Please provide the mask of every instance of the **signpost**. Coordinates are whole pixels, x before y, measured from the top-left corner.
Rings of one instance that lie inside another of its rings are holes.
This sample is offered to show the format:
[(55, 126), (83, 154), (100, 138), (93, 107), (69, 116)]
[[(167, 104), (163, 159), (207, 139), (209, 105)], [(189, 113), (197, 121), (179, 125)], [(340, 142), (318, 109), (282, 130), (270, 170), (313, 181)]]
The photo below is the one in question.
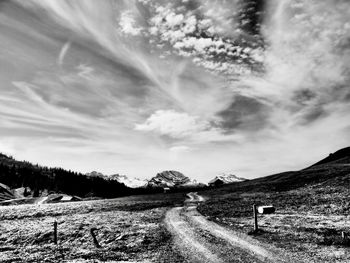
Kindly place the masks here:
[(276, 209), (272, 205), (268, 206), (261, 206), (257, 207), (256, 204), (253, 204), (253, 208), (254, 226), (254, 232), (257, 233), (259, 228), (258, 227), (258, 213), (261, 214), (270, 214), (274, 213)]

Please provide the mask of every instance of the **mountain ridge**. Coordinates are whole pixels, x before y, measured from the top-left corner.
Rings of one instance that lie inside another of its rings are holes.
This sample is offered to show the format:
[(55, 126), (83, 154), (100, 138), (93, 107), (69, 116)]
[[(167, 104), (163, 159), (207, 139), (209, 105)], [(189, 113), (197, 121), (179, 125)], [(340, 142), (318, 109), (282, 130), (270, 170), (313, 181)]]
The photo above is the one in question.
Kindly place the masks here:
[(205, 186), (204, 184), (200, 183), (196, 180), (192, 179), (177, 171), (171, 170), (167, 170), (159, 173), (155, 176), (150, 179), (148, 183), (148, 187), (161, 187), (178, 188), (201, 187)]
[(122, 183), (131, 188), (143, 188), (147, 186), (148, 182), (148, 180), (147, 179), (131, 178), (125, 175), (115, 174), (111, 175), (109, 175), (109, 178), (113, 180), (117, 180), (118, 182)]
[(111, 180), (115, 180), (121, 183), (123, 183), (127, 186), (131, 188), (177, 188), (204, 187), (206, 184), (200, 183), (194, 179), (189, 178), (180, 172), (172, 170), (167, 170), (157, 173), (156, 176), (147, 179), (131, 178), (125, 175), (116, 174), (110, 175), (105, 175), (99, 172), (93, 171), (85, 175), (89, 176), (102, 177)]

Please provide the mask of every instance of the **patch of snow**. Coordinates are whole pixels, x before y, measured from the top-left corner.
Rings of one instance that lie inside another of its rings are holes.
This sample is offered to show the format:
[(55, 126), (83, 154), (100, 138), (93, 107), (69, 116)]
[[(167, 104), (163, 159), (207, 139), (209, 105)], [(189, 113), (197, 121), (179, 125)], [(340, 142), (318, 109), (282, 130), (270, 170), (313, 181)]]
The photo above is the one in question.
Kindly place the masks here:
[(123, 183), (127, 186), (131, 188), (137, 188), (146, 187), (147, 183), (148, 185), (148, 179), (130, 178), (124, 175), (119, 175), (117, 174), (115, 175), (110, 176), (110, 178), (117, 181), (121, 183)]
[(222, 181), (225, 185), (226, 184), (237, 182), (241, 182), (247, 180), (247, 179), (236, 176), (237, 175), (229, 174), (222, 173), (218, 175), (215, 178), (210, 181), (209, 180), (209, 184), (211, 184), (218, 180)]

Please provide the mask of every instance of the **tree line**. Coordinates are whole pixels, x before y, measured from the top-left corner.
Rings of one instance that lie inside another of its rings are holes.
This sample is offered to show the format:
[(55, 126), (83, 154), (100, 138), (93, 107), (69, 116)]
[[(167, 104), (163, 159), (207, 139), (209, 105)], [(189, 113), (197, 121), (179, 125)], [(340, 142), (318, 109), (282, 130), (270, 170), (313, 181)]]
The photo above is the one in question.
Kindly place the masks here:
[(50, 168), (38, 165), (34, 165), (28, 162), (16, 160), (3, 154), (0, 154), (0, 182), (12, 188), (17, 188), (21, 187), (30, 188), (34, 197), (39, 196), (44, 191), (55, 193), (63, 193), (71, 195), (75, 195), (81, 197), (91, 197), (93, 196), (106, 198), (110, 198), (128, 195), (133, 193), (134, 191), (123, 184), (117, 181), (99, 177), (91, 177), (83, 174), (60, 168)]

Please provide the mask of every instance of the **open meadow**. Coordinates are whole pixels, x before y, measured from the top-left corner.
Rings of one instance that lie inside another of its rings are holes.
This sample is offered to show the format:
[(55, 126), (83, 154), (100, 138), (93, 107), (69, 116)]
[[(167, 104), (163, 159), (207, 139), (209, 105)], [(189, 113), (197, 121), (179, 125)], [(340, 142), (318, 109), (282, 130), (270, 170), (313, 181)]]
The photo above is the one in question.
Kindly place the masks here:
[[(171, 207), (177, 204), (181, 204), (184, 199), (184, 194), (175, 194), (125, 197), (116, 199), (51, 204), (7, 206), (0, 207), (0, 262), (4, 263), (17, 262), (118, 262), (122, 261), (153, 262), (166, 262), (168, 257), (181, 259), (180, 255), (175, 255), (170, 245), (171, 239), (163, 224), (165, 212)], [(54, 245), (53, 225), (56, 220), (58, 224), (58, 244)], [(96, 247), (90, 232), (91, 228), (96, 228), (96, 238), (101, 248)]]
[[(350, 262), (350, 242), (349, 238), (350, 228), (350, 176), (348, 167), (337, 173), (332, 172), (328, 178), (320, 182), (296, 188), (293, 181), (288, 181), (284, 174), (274, 177), (286, 180), (281, 183), (271, 183), (271, 177), (238, 185), (225, 186), (214, 191), (207, 191), (200, 193), (209, 199), (198, 207), (199, 212), (206, 216), (211, 220), (234, 230), (246, 234), (252, 234), (253, 226), (253, 213), (252, 204), (261, 205), (273, 205), (276, 209), (275, 213), (268, 215), (258, 215), (259, 233), (252, 235), (256, 239), (290, 251), (301, 262)], [(304, 182), (298, 178), (298, 174), (294, 173), (292, 180), (296, 179), (297, 185)], [(318, 170), (314, 173), (320, 178), (326, 175)], [(305, 181), (305, 172), (312, 172), (305, 170), (299, 173)], [(342, 239), (342, 233), (348, 235), (346, 239)], [(264, 180), (270, 180), (269, 184), (260, 182)]]

